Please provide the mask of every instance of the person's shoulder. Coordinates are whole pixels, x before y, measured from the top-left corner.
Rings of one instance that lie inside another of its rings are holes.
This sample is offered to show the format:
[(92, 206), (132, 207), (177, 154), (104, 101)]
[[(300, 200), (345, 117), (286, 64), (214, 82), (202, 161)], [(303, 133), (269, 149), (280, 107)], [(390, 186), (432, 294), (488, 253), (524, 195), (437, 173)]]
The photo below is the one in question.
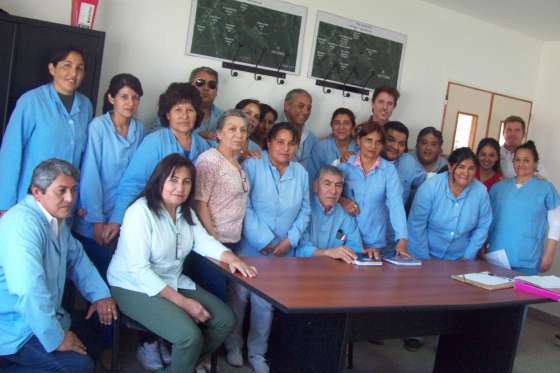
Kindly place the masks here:
[(197, 168), (201, 165), (207, 166), (214, 165), (218, 165), (220, 162), (220, 155), (218, 151), (214, 148), (209, 148), (200, 154), (197, 159), (195, 163), (195, 164)]
[(143, 215), (150, 212), (150, 210), (148, 206), (147, 201), (145, 197), (140, 197), (130, 204), (130, 205), (126, 210), (124, 219), (126, 220), (127, 216), (130, 217), (128, 218)]
[(471, 187), (475, 194), (479, 196), (488, 194), (487, 188), (486, 187), (482, 182), (475, 178), (473, 178), (473, 180), (471, 182)]
[(10, 230), (27, 231), (35, 230), (43, 228), (45, 226), (42, 212), (37, 204), (29, 194), (27, 197), (9, 209), (0, 220), (0, 227)]
[(82, 103), (85, 105), (89, 106), (90, 109), (92, 109), (92, 104), (90, 100), (87, 96), (83, 94), (78, 91), (75, 92), (75, 97)]

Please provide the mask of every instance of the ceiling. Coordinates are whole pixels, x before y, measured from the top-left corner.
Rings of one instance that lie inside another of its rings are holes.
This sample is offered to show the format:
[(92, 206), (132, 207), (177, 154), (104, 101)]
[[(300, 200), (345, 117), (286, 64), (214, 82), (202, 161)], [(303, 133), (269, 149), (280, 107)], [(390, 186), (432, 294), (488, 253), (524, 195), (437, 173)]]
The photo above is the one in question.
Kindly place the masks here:
[(506, 28), (511, 29), (537, 39), (545, 41), (560, 41), (560, 0), (423, 0), (423, 1), (491, 23)]

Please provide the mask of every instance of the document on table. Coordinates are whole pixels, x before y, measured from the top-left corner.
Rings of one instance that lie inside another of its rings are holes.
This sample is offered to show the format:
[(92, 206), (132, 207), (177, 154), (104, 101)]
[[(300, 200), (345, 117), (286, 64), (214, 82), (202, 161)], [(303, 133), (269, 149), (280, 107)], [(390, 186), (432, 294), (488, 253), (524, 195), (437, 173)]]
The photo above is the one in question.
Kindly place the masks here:
[(554, 276), (553, 274), (549, 276), (519, 276), (515, 277), (516, 280), (520, 280), (530, 284), (535, 285), (541, 288), (546, 289), (560, 289), (560, 277)]
[(512, 282), (511, 279), (499, 276), (493, 275), (487, 272), (482, 272), (480, 273), (471, 273), (463, 275), (465, 280), (472, 281), (489, 286), (495, 286), (507, 284)]
[(502, 267), (502, 268), (511, 269), (511, 266), (505, 250), (501, 248), (501, 250), (494, 251), (486, 253), (484, 256), (487, 262)]

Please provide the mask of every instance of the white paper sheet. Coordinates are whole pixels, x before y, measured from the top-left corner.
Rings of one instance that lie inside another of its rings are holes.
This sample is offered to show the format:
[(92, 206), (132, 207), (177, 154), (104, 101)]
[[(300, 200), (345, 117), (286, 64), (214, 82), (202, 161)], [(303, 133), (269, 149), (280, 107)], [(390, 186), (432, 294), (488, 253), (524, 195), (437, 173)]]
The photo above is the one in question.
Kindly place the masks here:
[(549, 276), (517, 276), (516, 279), (519, 279), (545, 289), (560, 289), (560, 277), (555, 276), (551, 275)]
[(494, 251), (484, 254), (485, 260), (492, 264), (495, 265), (502, 267), (502, 268), (511, 269), (511, 266), (508, 258), (506, 253), (504, 249), (500, 250)]
[(465, 274), (464, 276), (466, 280), (476, 281), (476, 282), (491, 286), (500, 285), (506, 284), (511, 282), (512, 280), (507, 278), (488, 274), (487, 272), (482, 272), (480, 273), (473, 273)]

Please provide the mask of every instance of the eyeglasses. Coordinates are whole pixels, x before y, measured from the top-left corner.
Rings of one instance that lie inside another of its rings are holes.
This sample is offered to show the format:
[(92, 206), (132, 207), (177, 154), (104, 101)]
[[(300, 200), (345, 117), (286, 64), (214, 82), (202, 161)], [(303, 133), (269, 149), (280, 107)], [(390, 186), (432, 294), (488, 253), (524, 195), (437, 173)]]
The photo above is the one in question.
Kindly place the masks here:
[(208, 80), (208, 81), (204, 79), (197, 79), (194, 81), (194, 85), (199, 88), (203, 87), (205, 84), (209, 89), (214, 90), (217, 88), (218, 82), (215, 80)]

